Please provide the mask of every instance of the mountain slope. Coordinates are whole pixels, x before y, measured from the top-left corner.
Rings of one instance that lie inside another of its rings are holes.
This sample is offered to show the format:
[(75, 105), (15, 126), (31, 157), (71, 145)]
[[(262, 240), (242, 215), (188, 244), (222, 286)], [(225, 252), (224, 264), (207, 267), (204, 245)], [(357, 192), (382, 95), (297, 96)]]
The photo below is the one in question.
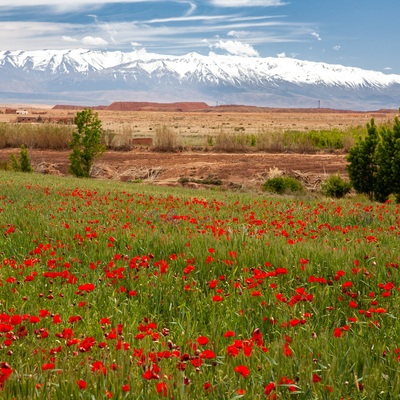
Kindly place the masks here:
[(286, 107), (316, 107), (318, 101), (324, 107), (363, 109), (380, 108), (398, 108), (400, 97), (400, 75), (391, 75), (349, 67), (304, 61), (287, 58), (247, 58), (234, 56), (202, 55), (192, 53), (182, 56), (171, 56), (152, 54), (144, 51), (124, 52), (107, 52), (78, 49), (74, 50), (13, 51), (0, 51), (0, 97), (17, 97), (19, 101), (25, 97), (31, 99), (35, 97), (39, 101), (48, 100), (86, 102), (95, 98), (100, 102), (139, 100), (144, 101), (200, 101)]

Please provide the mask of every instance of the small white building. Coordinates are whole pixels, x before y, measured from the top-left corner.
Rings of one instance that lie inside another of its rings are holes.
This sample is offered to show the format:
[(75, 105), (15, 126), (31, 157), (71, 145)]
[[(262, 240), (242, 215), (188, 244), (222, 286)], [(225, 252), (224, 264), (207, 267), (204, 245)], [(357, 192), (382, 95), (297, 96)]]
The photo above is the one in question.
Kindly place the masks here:
[(28, 115), (28, 111), (26, 110), (17, 110), (16, 113), (20, 115)]

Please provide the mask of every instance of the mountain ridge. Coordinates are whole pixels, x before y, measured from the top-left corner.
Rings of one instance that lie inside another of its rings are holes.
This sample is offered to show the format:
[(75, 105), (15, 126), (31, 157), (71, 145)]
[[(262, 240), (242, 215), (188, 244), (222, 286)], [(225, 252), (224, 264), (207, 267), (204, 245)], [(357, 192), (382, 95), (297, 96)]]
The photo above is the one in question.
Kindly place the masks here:
[(113, 51), (95, 51), (83, 49), (68, 49), (70, 50), (0, 51), (0, 93), (16, 96), (20, 100), (25, 95), (31, 97), (36, 94), (39, 100), (55, 98), (63, 103), (75, 97), (80, 104), (95, 96), (102, 102), (127, 101), (133, 99), (143, 101), (180, 102), (195, 101), (211, 103), (242, 104), (271, 107), (314, 107), (321, 102), (328, 108), (349, 108), (364, 109), (397, 108), (400, 96), (400, 75), (391, 74), (334, 64), (319, 63), (288, 58), (226, 56), (213, 54), (206, 56), (195, 53), (178, 56), (152, 54), (143, 50), (129, 52)]

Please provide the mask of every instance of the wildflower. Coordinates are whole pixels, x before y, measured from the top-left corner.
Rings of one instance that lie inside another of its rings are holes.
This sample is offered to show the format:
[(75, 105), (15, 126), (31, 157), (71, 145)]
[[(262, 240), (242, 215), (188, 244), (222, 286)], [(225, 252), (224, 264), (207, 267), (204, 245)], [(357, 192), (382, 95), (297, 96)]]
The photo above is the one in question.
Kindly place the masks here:
[(313, 379), (312, 377), (313, 383), (315, 383), (320, 382), (322, 379), (319, 375), (315, 374), (313, 374)]
[(77, 380), (76, 383), (81, 390), (86, 389), (87, 385), (86, 381), (82, 380)]
[(247, 367), (243, 365), (240, 365), (234, 368), (235, 373), (236, 372), (240, 375), (246, 378), (250, 375), (250, 371)]
[(127, 392), (131, 391), (130, 390), (130, 385), (128, 384), (126, 384), (122, 386), (122, 391)]
[(334, 331), (334, 336), (338, 338), (342, 337), (342, 333), (343, 334), (341, 329), (339, 328), (335, 328)]
[(9, 364), (5, 362), (2, 362), (0, 366), (0, 391), (3, 389), (5, 381), (9, 378), (13, 371)]
[(203, 336), (199, 336), (197, 339), (197, 343), (202, 346), (207, 345), (209, 341), (207, 337)]
[(165, 397), (167, 397), (167, 386), (165, 382), (160, 382), (156, 384), (156, 390), (159, 395)]
[(276, 389), (276, 386), (274, 382), (271, 382), (267, 384), (264, 389), (264, 394), (267, 395), (271, 394), (272, 391)]

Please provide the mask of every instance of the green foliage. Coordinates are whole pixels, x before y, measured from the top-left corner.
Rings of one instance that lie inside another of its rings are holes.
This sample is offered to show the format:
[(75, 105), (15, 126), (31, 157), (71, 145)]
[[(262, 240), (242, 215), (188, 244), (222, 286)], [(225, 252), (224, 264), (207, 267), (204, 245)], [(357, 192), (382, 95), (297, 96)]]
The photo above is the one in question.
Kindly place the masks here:
[(86, 109), (77, 113), (74, 121), (78, 129), (72, 133), (72, 140), (69, 145), (72, 150), (72, 152), (69, 157), (70, 163), (70, 173), (77, 177), (89, 177), (91, 168), (95, 158), (100, 156), (105, 150), (105, 146), (101, 144), (102, 136), (102, 126), (97, 113), (93, 114), (92, 109)]
[[(398, 289), (398, 229), (399, 207), (393, 204), (373, 204), (364, 198), (338, 200), (298, 199), (252, 194), (201, 191), (145, 185), (136, 188), (128, 183), (31, 174), (28, 182), (23, 174), (0, 171), (0, 218), (2, 338), (2, 399), (107, 399), (208, 399), (282, 399), (398, 399), (400, 395), (399, 354), (400, 333), (398, 318), (400, 295)], [(245, 377), (237, 373), (240, 366), (248, 367), (249, 375)], [(9, 367), (13, 372), (6, 380)]]
[(26, 145), (22, 145), (20, 151), (20, 155), (18, 160), (14, 154), (12, 154), (10, 158), (11, 164), (12, 171), (13, 170), (19, 172), (33, 172), (33, 169), (30, 162), (27, 150), (25, 146)]
[(400, 199), (400, 121), (396, 117), (393, 127), (382, 126), (378, 129), (373, 120), (367, 126), (368, 135), (363, 139), (359, 138), (355, 146), (350, 149), (347, 159), (349, 162), (347, 169), (349, 176), (355, 190), (359, 193), (363, 193), (369, 196), (369, 198), (382, 202), (386, 201), (390, 194), (394, 194), (399, 201)]
[(262, 186), (263, 191), (265, 191), (279, 194), (283, 194), (300, 193), (304, 192), (304, 186), (299, 180), (292, 177), (277, 177), (268, 179)]
[(378, 142), (378, 130), (373, 119), (371, 119), (371, 123), (367, 125), (368, 135), (363, 139), (359, 138), (355, 146), (350, 149), (347, 159), (349, 163), (347, 170), (354, 189), (359, 193), (363, 193), (367, 195), (372, 199), (374, 196), (374, 191), (376, 178), (377, 168), (375, 160), (375, 152)]
[(332, 175), (321, 184), (321, 191), (325, 196), (337, 198), (341, 198), (345, 196), (345, 195), (349, 193), (352, 187), (351, 183), (344, 180), (337, 174), (336, 175)]

